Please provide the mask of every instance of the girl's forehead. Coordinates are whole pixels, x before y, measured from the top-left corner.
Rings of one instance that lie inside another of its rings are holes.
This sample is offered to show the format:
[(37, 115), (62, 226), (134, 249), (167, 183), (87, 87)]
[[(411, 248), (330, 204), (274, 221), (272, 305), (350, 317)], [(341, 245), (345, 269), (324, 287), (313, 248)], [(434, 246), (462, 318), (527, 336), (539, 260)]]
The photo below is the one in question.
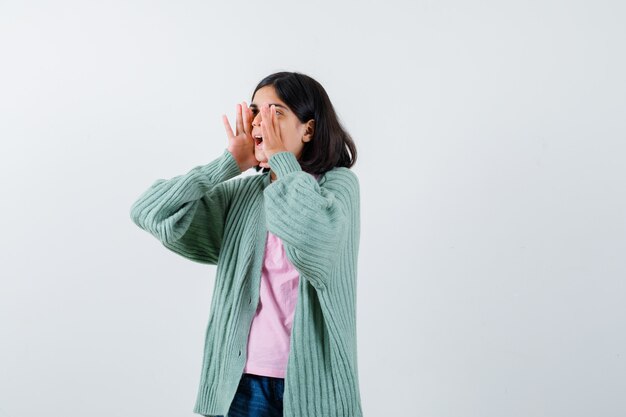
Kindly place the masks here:
[(258, 106), (265, 104), (276, 104), (278, 107), (278, 104), (283, 105), (281, 106), (286, 107), (285, 103), (283, 103), (275, 92), (273, 86), (265, 86), (256, 91), (253, 98), (251, 106), (255, 104)]
[(254, 95), (251, 103), (249, 107), (256, 112), (260, 109), (260, 107), (267, 104), (268, 106), (275, 105), (277, 109), (282, 109), (284, 112), (289, 113), (291, 112), (290, 108), (278, 97), (273, 86), (269, 85), (263, 87), (256, 91)]
[[(285, 110), (289, 110), (287, 106), (283, 104), (276, 102), (269, 101), (271, 102), (267, 102), (267, 103), (269, 106), (274, 105), (278, 108), (284, 109)], [(252, 102), (249, 107), (253, 109), (257, 109), (265, 103), (259, 103), (259, 104)]]
[(268, 106), (274, 105), (278, 108), (281, 108), (285, 110), (289, 110), (288, 106), (281, 101), (276, 97), (266, 97), (268, 98), (260, 97), (255, 97), (249, 107), (253, 109), (257, 109), (263, 105), (267, 104)]

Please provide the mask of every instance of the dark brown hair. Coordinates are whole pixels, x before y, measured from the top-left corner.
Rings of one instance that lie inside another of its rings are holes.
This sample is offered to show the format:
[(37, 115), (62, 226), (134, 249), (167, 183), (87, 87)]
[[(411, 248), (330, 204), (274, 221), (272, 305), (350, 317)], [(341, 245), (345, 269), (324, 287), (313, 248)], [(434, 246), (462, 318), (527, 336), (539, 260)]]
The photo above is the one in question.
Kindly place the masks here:
[[(269, 85), (273, 86), (277, 95), (297, 117), (301, 123), (305, 123), (311, 119), (315, 119), (314, 134), (311, 140), (305, 143), (299, 161), (302, 170), (312, 174), (322, 174), (336, 167), (345, 167), (350, 168), (355, 164), (357, 156), (356, 147), (351, 137), (343, 127), (325, 90), (320, 83), (308, 76), (297, 72), (277, 72), (266, 77), (257, 85), (252, 95), (252, 101), (257, 91), (261, 88)], [(262, 168), (258, 165), (254, 168), (257, 172), (263, 169), (263, 173), (269, 172), (269, 168)]]

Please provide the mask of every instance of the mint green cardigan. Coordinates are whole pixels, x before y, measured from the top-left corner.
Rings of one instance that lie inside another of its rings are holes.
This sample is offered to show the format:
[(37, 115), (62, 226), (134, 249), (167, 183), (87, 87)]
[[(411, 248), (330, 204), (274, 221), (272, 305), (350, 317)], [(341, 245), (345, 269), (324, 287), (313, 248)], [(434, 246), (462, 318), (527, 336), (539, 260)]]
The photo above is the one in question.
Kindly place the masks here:
[(193, 412), (205, 416), (226, 415), (241, 378), (246, 360), (248, 334), (258, 303), (260, 281), (267, 231), (271, 231), (282, 240), (288, 258), (300, 274), (298, 296), (290, 339), (290, 350), (285, 378), (283, 404), (285, 417), (362, 417), (357, 363), (356, 310), (357, 268), (360, 228), (360, 194), (357, 176), (349, 168), (337, 167), (316, 179), (302, 170), (294, 154), (286, 151), (273, 154), (268, 162), (278, 179), (270, 183), (270, 173), (237, 177), (242, 173), (232, 155), (226, 148), (222, 155), (205, 165), (196, 166), (187, 173), (167, 180), (158, 178), (133, 204), (129, 213), (134, 223), (157, 238), (168, 249), (190, 260), (217, 266), (210, 313), (205, 336), (204, 354), (196, 403)]

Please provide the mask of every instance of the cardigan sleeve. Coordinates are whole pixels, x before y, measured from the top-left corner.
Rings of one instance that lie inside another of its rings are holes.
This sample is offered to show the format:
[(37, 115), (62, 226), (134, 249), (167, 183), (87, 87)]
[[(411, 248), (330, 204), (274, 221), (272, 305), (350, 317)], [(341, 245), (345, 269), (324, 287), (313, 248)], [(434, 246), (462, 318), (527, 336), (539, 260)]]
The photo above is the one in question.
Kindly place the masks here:
[(226, 148), (221, 156), (205, 165), (196, 166), (185, 174), (168, 179), (158, 179), (131, 205), (130, 217), (137, 226), (155, 236), (168, 249), (188, 259), (201, 263), (216, 265), (221, 247), (225, 221), (229, 206), (230, 196), (227, 180), (242, 173), (233, 156)]
[(357, 176), (348, 168), (340, 167), (327, 172), (321, 186), (312, 175), (302, 170), (294, 154), (288, 151), (282, 151), (272, 155), (268, 162), (271, 168), (277, 174), (277, 179), (265, 188), (264, 193), (267, 226), (269, 230), (283, 241), (285, 248), (296, 268), (300, 270), (318, 291), (326, 288), (331, 271), (336, 266), (342, 251), (342, 247), (346, 242), (350, 226), (354, 220), (354, 214), (359, 205), (359, 184)]

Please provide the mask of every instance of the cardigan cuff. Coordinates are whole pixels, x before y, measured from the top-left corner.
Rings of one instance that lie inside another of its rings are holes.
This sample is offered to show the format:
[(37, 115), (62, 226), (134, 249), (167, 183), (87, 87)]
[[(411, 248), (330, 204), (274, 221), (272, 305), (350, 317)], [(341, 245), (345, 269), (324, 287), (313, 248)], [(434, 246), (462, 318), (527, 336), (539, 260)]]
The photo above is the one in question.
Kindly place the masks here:
[(217, 158), (218, 162), (214, 161), (201, 167), (200, 171), (205, 175), (212, 175), (216, 176), (218, 182), (224, 181), (237, 176), (242, 173), (238, 165), (236, 160), (230, 151), (226, 147), (219, 158)]
[(303, 171), (296, 157), (292, 152), (288, 151), (282, 151), (277, 153), (272, 154), (268, 162), (272, 170), (276, 173), (277, 179), (292, 172)]

